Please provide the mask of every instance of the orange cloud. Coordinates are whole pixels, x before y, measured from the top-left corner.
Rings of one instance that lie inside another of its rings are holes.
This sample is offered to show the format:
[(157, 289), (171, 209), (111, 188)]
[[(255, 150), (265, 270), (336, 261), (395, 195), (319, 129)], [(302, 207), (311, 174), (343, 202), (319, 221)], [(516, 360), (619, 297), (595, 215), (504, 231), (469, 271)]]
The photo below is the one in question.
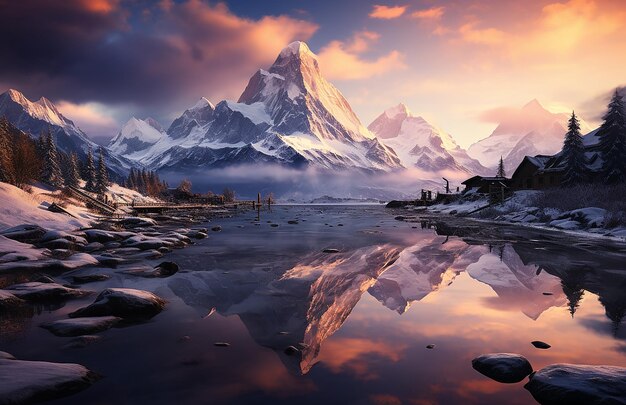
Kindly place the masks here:
[(118, 128), (118, 124), (112, 117), (108, 111), (101, 105), (97, 103), (76, 104), (66, 101), (61, 101), (56, 103), (56, 105), (60, 112), (67, 118), (72, 120), (84, 131), (90, 134), (94, 132), (98, 132), (104, 135), (108, 132), (108, 135), (113, 135)]
[(428, 19), (435, 20), (439, 19), (444, 15), (445, 8), (441, 6), (439, 7), (434, 7), (426, 9), (416, 11), (411, 14), (411, 17), (421, 19)]
[(404, 55), (395, 50), (374, 60), (366, 60), (361, 58), (361, 54), (369, 50), (372, 43), (379, 39), (379, 34), (369, 31), (357, 32), (349, 41), (332, 41), (321, 50), (318, 55), (320, 66), (324, 74), (328, 79), (351, 80), (364, 79), (383, 74), (391, 71), (405, 68)]
[(464, 41), (472, 43), (492, 45), (499, 44), (505, 42), (507, 34), (500, 30), (493, 28), (482, 29), (476, 28), (476, 23), (468, 23), (461, 26), (458, 31)]
[(378, 5), (374, 5), (374, 9), (370, 12), (369, 17), (379, 19), (393, 19), (398, 18), (404, 14), (408, 6), (392, 6)]

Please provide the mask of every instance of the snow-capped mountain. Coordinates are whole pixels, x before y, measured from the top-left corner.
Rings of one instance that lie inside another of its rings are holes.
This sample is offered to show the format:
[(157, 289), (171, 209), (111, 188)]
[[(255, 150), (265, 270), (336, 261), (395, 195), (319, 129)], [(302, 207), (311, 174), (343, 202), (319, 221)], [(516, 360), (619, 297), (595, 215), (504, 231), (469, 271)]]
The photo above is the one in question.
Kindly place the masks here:
[(402, 167), (400, 161), (393, 150), (384, 145), (363, 126), (341, 93), (321, 75), (316, 57), (304, 42), (294, 42), (282, 50), (275, 62), (268, 71), (261, 69), (254, 74), (237, 102), (221, 101), (214, 107), (207, 99), (202, 99), (173, 122), (165, 137), (147, 149), (126, 156), (132, 159), (139, 160), (153, 168), (174, 168), (217, 167), (234, 164), (257, 163), (276, 163), (297, 166), (311, 165), (327, 169), (354, 168), (384, 171)]
[[(496, 167), (501, 155), (504, 159), (506, 172), (510, 175), (527, 154), (533, 156), (539, 154), (551, 155), (556, 153), (562, 148), (564, 136), (567, 130), (567, 122), (571, 113), (553, 113), (544, 108), (537, 100), (533, 100), (520, 109), (512, 111), (505, 116), (491, 135), (471, 145), (468, 149), (469, 155), (477, 159), (484, 165), (490, 167)], [(584, 121), (580, 120), (582, 134), (591, 130)]]
[(447, 133), (429, 123), (421, 117), (413, 115), (403, 103), (386, 110), (367, 127), (374, 134), (387, 146), (393, 149), (397, 154), (404, 166), (408, 168), (416, 168), (429, 172), (438, 172), (444, 170), (449, 170), (468, 173), (481, 174), (486, 174), (487, 170), (477, 160), (470, 158), (465, 150), (458, 146), (452, 137)]
[(108, 146), (111, 151), (118, 154), (126, 155), (130, 155), (135, 152), (143, 150), (152, 146), (165, 136), (165, 132), (159, 123), (155, 120), (151, 118), (147, 118), (143, 120), (133, 117), (124, 125), (118, 134), (110, 142)]
[[(16, 127), (34, 138), (38, 138), (41, 134), (49, 130), (54, 137), (58, 148), (65, 152), (76, 152), (80, 158), (84, 159), (89, 148), (96, 151), (101, 147), (91, 141), (73, 122), (61, 114), (51, 101), (43, 97), (35, 102), (30, 101), (19, 91), (11, 89), (0, 95), (0, 116), (4, 116)], [(108, 169), (121, 176), (126, 175), (133, 163), (105, 148), (104, 153)]]

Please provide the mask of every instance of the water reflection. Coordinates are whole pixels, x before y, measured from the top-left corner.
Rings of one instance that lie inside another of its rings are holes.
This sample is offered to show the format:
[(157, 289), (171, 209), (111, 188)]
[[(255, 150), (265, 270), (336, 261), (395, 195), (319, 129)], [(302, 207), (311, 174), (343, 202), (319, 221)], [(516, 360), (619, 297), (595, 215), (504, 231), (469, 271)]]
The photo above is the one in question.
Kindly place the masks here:
[[(189, 248), (173, 252), (168, 259), (177, 262), (183, 270), (170, 278), (153, 280), (132, 278), (116, 273), (97, 289), (110, 286), (149, 289), (169, 300), (168, 309), (145, 325), (105, 332), (103, 342), (78, 352), (49, 350), (62, 344), (31, 320), (36, 311), (10, 317), (0, 315), (0, 335), (14, 329), (16, 338), (3, 350), (30, 350), (28, 357), (82, 363), (108, 376), (99, 384), (62, 403), (116, 403), (114, 392), (123, 392), (131, 403), (200, 403), (210, 398), (217, 403), (497, 403), (532, 404), (532, 397), (519, 386), (500, 385), (477, 374), (470, 366), (471, 358), (485, 352), (516, 351), (528, 357), (536, 369), (555, 362), (626, 365), (626, 332), (622, 324), (626, 303), (626, 286), (622, 247), (578, 240), (516, 228), (489, 229), (487, 225), (395, 222), (383, 208), (274, 207), (272, 212), (256, 210), (219, 223), (223, 230)], [(69, 302), (67, 307), (42, 315), (47, 320), (60, 317), (82, 303)], [(531, 340), (543, 340), (553, 345), (550, 350), (537, 350), (530, 345)], [(229, 341), (230, 348), (213, 348), (214, 341)], [(288, 346), (298, 347), (298, 352), (286, 354)], [(192, 336), (186, 343), (179, 343), (181, 335)], [(323, 253), (326, 248), (337, 248), (339, 253)], [(437, 344), (434, 350), (426, 350), (426, 344)]]
[[(478, 307), (465, 310), (480, 312), (489, 309), (505, 313), (518, 312), (535, 321), (550, 308), (567, 307), (573, 317), (586, 290), (598, 295), (612, 326), (612, 333), (617, 337), (625, 306), (624, 275), (590, 266), (597, 259), (606, 265), (606, 260), (591, 256), (587, 250), (584, 260), (562, 245), (549, 246), (545, 243), (495, 240), (476, 242), (474, 235), (467, 239), (456, 236), (458, 229), (450, 228), (454, 232), (429, 232), (420, 234), (419, 238), (385, 243), (351, 248), (334, 254), (323, 253), (319, 250), (297, 257), (282, 257), (279, 266), (272, 268), (257, 266), (244, 273), (223, 271), (197, 272), (176, 275), (169, 282), (170, 289), (187, 304), (207, 313), (215, 307), (222, 316), (238, 315), (258, 345), (273, 348), (288, 369), (295, 373), (307, 374), (318, 360), (322, 346), (345, 322), (366, 291), (385, 307), (402, 315), (414, 304), (441, 292), (453, 284), (460, 274), (466, 274), (473, 280), (489, 287), (495, 294), (480, 297)], [(400, 349), (385, 342), (356, 338), (329, 341), (327, 350), (337, 353), (326, 361), (326, 366), (334, 370), (349, 368), (362, 377), (370, 374), (358, 361), (363, 352), (395, 361)], [(290, 346), (298, 348), (300, 352), (286, 354), (285, 349)], [(431, 222), (422, 222), (422, 229), (432, 229)]]

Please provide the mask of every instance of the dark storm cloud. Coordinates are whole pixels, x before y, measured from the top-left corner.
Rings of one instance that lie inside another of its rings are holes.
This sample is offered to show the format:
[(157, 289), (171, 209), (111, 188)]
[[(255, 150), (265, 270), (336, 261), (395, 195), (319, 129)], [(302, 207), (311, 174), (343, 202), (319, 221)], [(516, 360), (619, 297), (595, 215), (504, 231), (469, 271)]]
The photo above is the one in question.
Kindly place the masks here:
[(189, 0), (181, 3), (101, 0), (39, 1), (18, 1), (0, 0), (0, 56), (0, 82), (23, 91), (30, 97), (46, 96), (54, 100), (65, 100), (77, 103), (93, 101), (111, 105), (129, 104), (140, 105), (147, 112), (152, 106), (162, 113), (182, 102), (190, 105), (203, 94), (212, 98), (235, 95), (245, 87), (245, 81), (256, 69), (270, 62), (285, 43), (297, 39), (308, 39), (317, 29), (316, 24), (284, 16), (266, 17), (257, 20), (241, 18), (232, 14), (224, 4), (213, 5), (197, 0)]

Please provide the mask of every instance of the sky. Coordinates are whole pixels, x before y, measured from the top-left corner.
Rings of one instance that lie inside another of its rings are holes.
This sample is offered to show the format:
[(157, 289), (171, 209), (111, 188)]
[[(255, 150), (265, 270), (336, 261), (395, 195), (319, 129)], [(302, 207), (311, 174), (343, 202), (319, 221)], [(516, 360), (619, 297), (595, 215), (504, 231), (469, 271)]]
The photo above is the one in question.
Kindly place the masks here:
[(63, 114), (77, 123), (90, 137), (102, 142), (116, 134), (127, 119), (153, 117), (167, 127), (173, 119), (203, 96), (216, 103), (223, 99), (237, 99), (256, 70), (269, 67), (283, 47), (295, 40), (304, 40), (318, 56), (322, 72), (345, 96), (366, 126), (387, 108), (402, 102), (412, 111), (452, 134), (459, 144), (466, 147), (489, 134), (497, 126), (499, 112), (537, 99), (547, 108), (555, 112), (576, 110), (592, 126), (598, 123), (612, 89), (625, 84), (626, 47), (622, 27), (626, 26), (626, 2), (619, 0), (496, 0), (408, 0), (404, 1), (332, 0), (235, 0), (219, 2), (196, 0), (105, 0), (23, 1), (0, 0), (0, 92), (14, 87), (32, 100), (44, 96), (56, 102)]

